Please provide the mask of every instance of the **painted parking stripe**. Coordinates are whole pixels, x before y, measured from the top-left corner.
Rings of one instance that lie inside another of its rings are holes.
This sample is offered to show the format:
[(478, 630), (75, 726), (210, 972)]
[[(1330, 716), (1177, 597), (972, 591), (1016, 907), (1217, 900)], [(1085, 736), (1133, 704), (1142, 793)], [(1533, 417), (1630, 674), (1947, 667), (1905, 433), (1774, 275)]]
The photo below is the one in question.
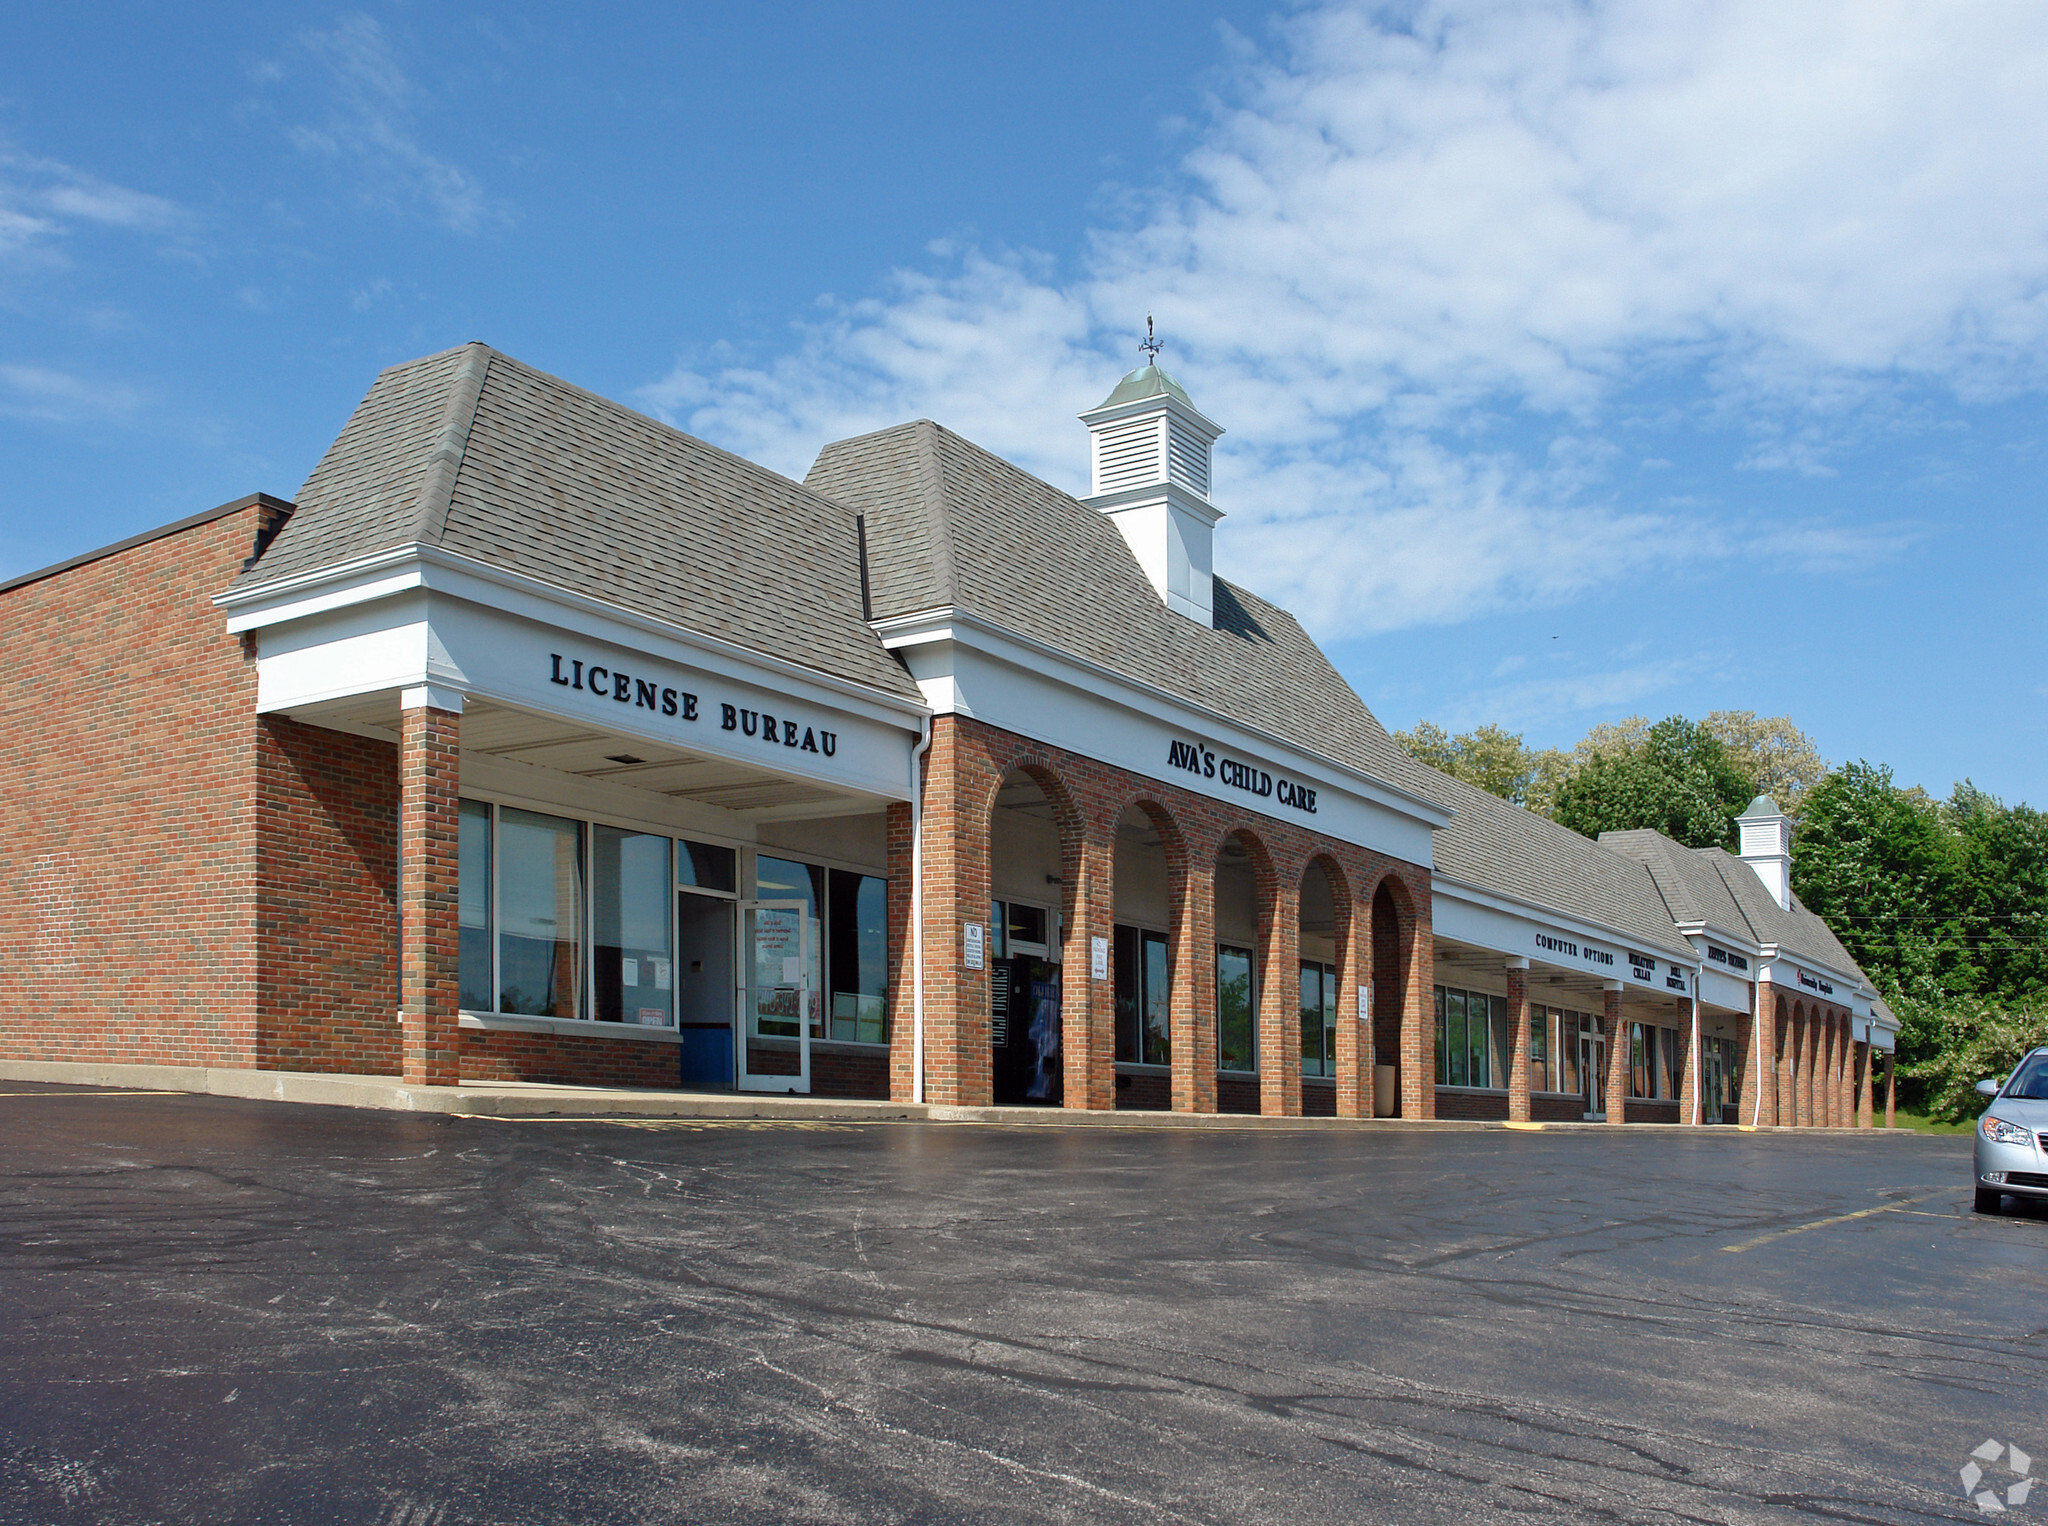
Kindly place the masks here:
[(1950, 1188), (1901, 1201), (1834, 1216), (1771, 1232), (1740, 1243), (1721, 1247), (1724, 1252), (1739, 1253), (1785, 1237), (1875, 1215), (1904, 1210), (1916, 1203), (1947, 1195)]

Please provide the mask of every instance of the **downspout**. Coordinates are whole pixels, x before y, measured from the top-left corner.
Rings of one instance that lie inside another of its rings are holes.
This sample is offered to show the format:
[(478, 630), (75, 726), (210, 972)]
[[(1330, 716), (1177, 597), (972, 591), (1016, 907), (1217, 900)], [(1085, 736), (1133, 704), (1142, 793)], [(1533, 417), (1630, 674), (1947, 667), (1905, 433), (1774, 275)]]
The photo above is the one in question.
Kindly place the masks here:
[(1700, 1069), (1703, 1056), (1701, 1044), (1700, 990), (1704, 965), (1695, 966), (1693, 977), (1691, 1052), (1690, 1074), (1692, 1098), (1692, 1120), (1700, 1120)]
[(925, 1102), (925, 984), (922, 900), (922, 842), (924, 825), (922, 815), (922, 783), (923, 763), (933, 740), (932, 717), (928, 714), (921, 719), (920, 738), (911, 755), (910, 776), (912, 819), (911, 870), (911, 934), (913, 969), (913, 1102)]

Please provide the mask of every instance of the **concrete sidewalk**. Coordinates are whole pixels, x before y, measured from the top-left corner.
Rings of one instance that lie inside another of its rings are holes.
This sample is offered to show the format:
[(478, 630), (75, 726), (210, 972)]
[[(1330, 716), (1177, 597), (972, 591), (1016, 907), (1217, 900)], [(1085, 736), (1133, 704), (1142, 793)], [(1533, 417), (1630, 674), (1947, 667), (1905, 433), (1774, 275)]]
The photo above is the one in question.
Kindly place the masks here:
[[(166, 1065), (0, 1060), (0, 1081), (204, 1094), (274, 1101), (496, 1118), (744, 1120), (864, 1123), (923, 1121), (1058, 1127), (1166, 1128), (1220, 1130), (1367, 1130), (1615, 1132), (1615, 1126), (1597, 1122), (1522, 1124), (1472, 1120), (1349, 1119), (1015, 1107), (976, 1107), (719, 1091), (661, 1090), (518, 1082), (467, 1082), (457, 1087), (412, 1085), (391, 1077)], [(1904, 1138), (1911, 1130), (1781, 1129), (1763, 1131), (1776, 1134)], [(1687, 1133), (1736, 1135), (1755, 1131), (1735, 1126), (1683, 1129)], [(1679, 1124), (1622, 1125), (1628, 1131), (1680, 1132)]]

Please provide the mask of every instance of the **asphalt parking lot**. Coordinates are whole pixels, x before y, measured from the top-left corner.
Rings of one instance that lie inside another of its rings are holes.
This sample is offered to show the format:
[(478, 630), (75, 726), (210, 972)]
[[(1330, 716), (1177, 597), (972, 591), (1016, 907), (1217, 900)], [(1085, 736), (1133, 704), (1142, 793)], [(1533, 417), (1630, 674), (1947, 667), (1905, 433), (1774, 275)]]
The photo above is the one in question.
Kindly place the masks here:
[(1910, 1521), (1983, 1519), (1956, 1474), (1988, 1437), (2048, 1459), (2048, 1215), (1970, 1213), (1967, 1139), (1329, 1130), (1255, 1133), (915, 1124), (787, 1125), (446, 1119), (179, 1095), (107, 1093), (1, 1084), (0, 1520), (34, 1523), (880, 1521)]

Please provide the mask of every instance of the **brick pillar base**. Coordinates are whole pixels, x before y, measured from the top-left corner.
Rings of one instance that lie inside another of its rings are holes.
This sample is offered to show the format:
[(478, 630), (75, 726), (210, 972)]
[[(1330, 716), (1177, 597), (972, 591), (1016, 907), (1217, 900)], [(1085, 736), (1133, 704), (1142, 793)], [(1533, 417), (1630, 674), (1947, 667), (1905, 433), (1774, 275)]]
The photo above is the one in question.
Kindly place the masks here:
[(1209, 1114), (1217, 1111), (1216, 985), (1214, 851), (1201, 855), (1193, 854), (1184, 878), (1185, 888), (1179, 935), (1171, 952), (1174, 964), (1169, 1010), (1172, 1070), (1172, 1106), (1175, 1111)]
[(1508, 1115), (1510, 1121), (1523, 1122), (1530, 1120), (1531, 1061), (1530, 1050), (1531, 1021), (1528, 994), (1529, 961), (1523, 957), (1508, 961), (1506, 979), (1510, 1032), (1510, 1050), (1508, 1074)]
[(1301, 1116), (1301, 1023), (1299, 946), (1300, 880), (1282, 878), (1271, 895), (1261, 898), (1270, 922), (1258, 931), (1265, 969), (1261, 971), (1258, 1013), (1261, 1114), (1269, 1116)]
[(400, 1014), (403, 1079), (409, 1084), (458, 1085), (460, 1080), (459, 1029), (459, 924), (458, 917), (460, 696), (435, 690), (413, 689), (404, 693), (399, 754), (400, 814)]
[(1336, 1112), (1339, 1117), (1356, 1118), (1373, 1116), (1374, 1027), (1370, 1007), (1371, 961), (1370, 905), (1340, 904), (1338, 908), (1338, 935), (1339, 991), (1336, 1030)]
[[(1105, 829), (1098, 822), (1083, 836), (1068, 872), (1072, 880), (1062, 986), (1062, 1040), (1065, 1108), (1108, 1111), (1115, 1107), (1115, 1015), (1113, 953), (1115, 822)], [(1103, 961), (1098, 979), (1095, 958), (1099, 946)]]
[(1605, 1109), (1608, 1123), (1617, 1125), (1625, 1122), (1630, 1076), (1629, 1028), (1623, 1019), (1622, 992), (1620, 986), (1609, 986), (1604, 993), (1604, 1021), (1607, 1034), (1607, 1075), (1605, 1079)]

